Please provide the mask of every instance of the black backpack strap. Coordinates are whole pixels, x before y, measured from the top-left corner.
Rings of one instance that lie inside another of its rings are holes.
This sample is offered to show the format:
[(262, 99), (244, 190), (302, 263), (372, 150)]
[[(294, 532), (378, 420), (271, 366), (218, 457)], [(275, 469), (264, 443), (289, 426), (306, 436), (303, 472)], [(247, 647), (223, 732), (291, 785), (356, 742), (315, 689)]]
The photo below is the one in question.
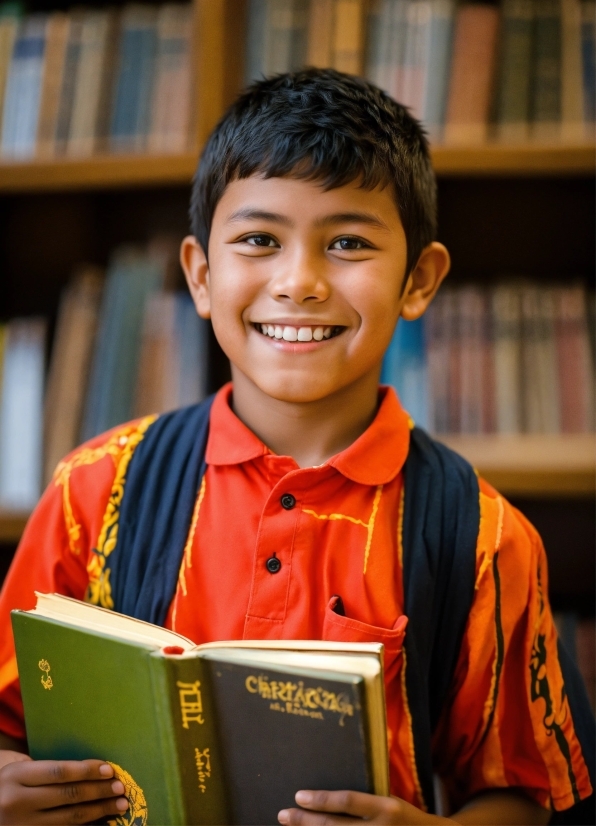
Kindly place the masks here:
[(404, 468), (404, 510), (402, 539), (405, 613), (409, 619), (405, 642), (405, 682), (412, 723), (416, 767), (424, 802), (430, 812), (435, 810), (431, 745), (432, 736), (450, 687), (474, 594), (477, 543), (480, 521), (479, 484), (474, 470), (463, 458), (431, 438), (422, 430), (415, 428), (411, 432), (410, 449)]
[(206, 468), (205, 455), (209, 429), (209, 419), (213, 396), (202, 403), (160, 416), (149, 428), (136, 448), (128, 467), (120, 509), (117, 542), (109, 557), (112, 594), (115, 611), (163, 626), (176, 589), (182, 557), (197, 495)]

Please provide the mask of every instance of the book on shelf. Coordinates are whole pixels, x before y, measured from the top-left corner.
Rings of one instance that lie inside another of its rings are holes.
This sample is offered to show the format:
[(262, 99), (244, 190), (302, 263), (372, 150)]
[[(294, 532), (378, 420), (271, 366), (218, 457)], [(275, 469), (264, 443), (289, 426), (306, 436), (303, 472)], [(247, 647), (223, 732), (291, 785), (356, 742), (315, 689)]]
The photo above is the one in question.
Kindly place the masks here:
[(21, 318), (12, 320), (5, 325), (2, 332), (0, 406), (0, 509), (23, 511), (30, 510), (36, 503), (40, 493), (42, 469), (42, 441), (46, 324), (40, 318)]
[(594, 430), (594, 364), (589, 337), (589, 308), (591, 301), (582, 285), (541, 287), (528, 282), (518, 281), (499, 284), (489, 289), (469, 286), (441, 289), (423, 318), (413, 322), (400, 320), (384, 360), (382, 380), (395, 387), (405, 408), (419, 425), (437, 433), (586, 433)]
[(388, 762), (381, 644), (314, 641), (241, 641), (196, 645), (169, 630), (61, 596), (38, 594), (36, 609), (11, 613), (29, 748), (33, 759), (80, 759), (95, 757), (109, 761), (125, 787), (131, 810), (127, 817), (142, 815), (146, 823), (274, 823), (279, 809), (294, 805), (294, 793), (302, 788), (349, 789), (388, 795)]

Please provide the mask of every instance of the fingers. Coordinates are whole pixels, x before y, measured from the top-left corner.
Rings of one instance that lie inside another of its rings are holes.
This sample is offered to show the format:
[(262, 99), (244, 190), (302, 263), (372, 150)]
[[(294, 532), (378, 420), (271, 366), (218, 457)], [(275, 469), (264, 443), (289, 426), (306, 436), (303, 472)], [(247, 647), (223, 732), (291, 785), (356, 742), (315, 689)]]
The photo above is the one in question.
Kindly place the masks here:
[(69, 783), (47, 786), (27, 787), (27, 799), (32, 808), (39, 811), (63, 806), (76, 805), (90, 802), (119, 797), (124, 795), (124, 787), (121, 781), (117, 780), (110, 781), (93, 781)]
[(76, 824), (95, 823), (106, 817), (122, 815), (128, 807), (128, 801), (124, 798), (113, 798), (109, 800), (97, 801), (53, 809), (38, 813), (36, 820), (41, 826), (52, 826), (59, 824)]
[(303, 808), (284, 810), (278, 814), (279, 822), (291, 826), (298, 824), (305, 826), (333, 826), (363, 819), (377, 823), (399, 823), (400, 803), (397, 799), (344, 790), (340, 791), (311, 791), (303, 790), (296, 793), (296, 802)]
[(36, 786), (71, 783), (83, 781), (104, 780), (113, 776), (113, 768), (108, 764), (99, 760), (67, 761), (39, 760), (27, 762), (13, 763), (5, 769), (10, 772), (13, 779), (25, 786)]

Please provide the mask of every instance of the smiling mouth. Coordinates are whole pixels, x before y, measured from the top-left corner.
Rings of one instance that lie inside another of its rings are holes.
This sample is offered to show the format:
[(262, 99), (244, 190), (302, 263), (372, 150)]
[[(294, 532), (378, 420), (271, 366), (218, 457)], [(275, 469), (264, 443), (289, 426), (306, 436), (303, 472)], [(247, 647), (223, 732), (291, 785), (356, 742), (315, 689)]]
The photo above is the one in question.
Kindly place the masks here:
[(253, 327), (261, 334), (269, 338), (277, 340), (283, 340), (289, 342), (302, 342), (321, 341), (333, 338), (337, 336), (346, 329), (344, 326), (337, 325), (327, 326), (305, 326), (275, 325), (269, 324), (253, 323)]

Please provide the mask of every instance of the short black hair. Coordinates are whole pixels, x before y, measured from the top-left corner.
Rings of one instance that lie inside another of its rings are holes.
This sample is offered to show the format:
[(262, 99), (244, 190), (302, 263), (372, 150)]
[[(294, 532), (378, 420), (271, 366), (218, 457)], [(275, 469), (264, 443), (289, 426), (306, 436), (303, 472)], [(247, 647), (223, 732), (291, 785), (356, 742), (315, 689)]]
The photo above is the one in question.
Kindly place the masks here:
[(230, 181), (260, 174), (266, 177), (291, 177), (320, 182), (327, 190), (358, 180), (364, 189), (391, 184), (407, 241), (407, 275), (412, 271), (422, 251), (436, 236), (436, 181), (430, 158), (427, 138), (420, 124), (404, 107), (367, 80), (329, 69), (306, 68), (295, 72), (282, 74), (258, 81), (249, 86), (228, 109), (211, 134), (203, 151), (193, 183), (190, 212), (191, 230), (206, 254), (213, 216), (218, 203)]

